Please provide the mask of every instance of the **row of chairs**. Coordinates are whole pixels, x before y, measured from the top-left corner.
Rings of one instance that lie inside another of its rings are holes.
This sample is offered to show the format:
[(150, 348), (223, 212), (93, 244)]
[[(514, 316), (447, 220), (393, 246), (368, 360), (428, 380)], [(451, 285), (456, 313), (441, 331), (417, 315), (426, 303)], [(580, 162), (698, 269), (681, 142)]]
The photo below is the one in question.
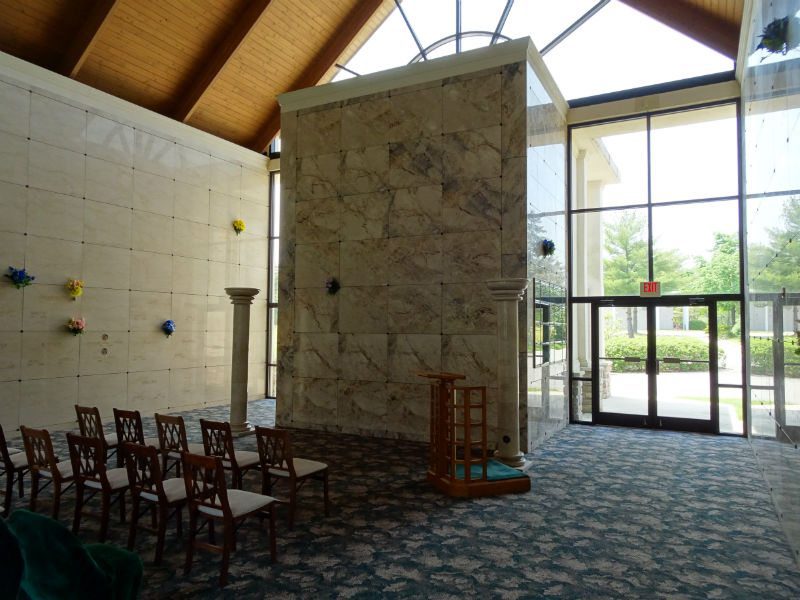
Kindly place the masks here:
[[(235, 548), (235, 530), (242, 521), (253, 514), (270, 520), (270, 555), (274, 562), (276, 556), (275, 509), (278, 504), (287, 504), (289, 527), (293, 527), (298, 490), (309, 480), (316, 479), (323, 483), (325, 514), (329, 515), (328, 468), (324, 463), (293, 457), (289, 431), (256, 427), (258, 452), (235, 450), (229, 423), (200, 420), (203, 444), (188, 444), (183, 417), (155, 414), (159, 439), (145, 438), (139, 412), (114, 409), (116, 434), (105, 434), (98, 408), (76, 406), (80, 435), (67, 433), (70, 461), (59, 461), (55, 454), (49, 431), (21, 426), (24, 450), (8, 447), (0, 426), (0, 447), (6, 478), (5, 514), (9, 512), (15, 482), (19, 487), (19, 496), (23, 495), (23, 476), (31, 472), (30, 509), (35, 510), (39, 492), (50, 484), (53, 488), (52, 518), (58, 518), (61, 495), (73, 485), (77, 494), (72, 532), (78, 533), (86, 504), (98, 494), (100, 499), (100, 541), (105, 541), (112, 505), (119, 503), (121, 523), (126, 520), (125, 497), (130, 490), (132, 503), (128, 548), (133, 550), (140, 519), (147, 511), (151, 511), (151, 524), (157, 535), (155, 563), (161, 563), (168, 521), (176, 517), (178, 536), (182, 533), (182, 508), (189, 506), (189, 528), (185, 572), (190, 571), (195, 547), (222, 553), (221, 586), (226, 584), (230, 552)], [(242, 490), (244, 473), (258, 468), (262, 476), (261, 494)], [(277, 482), (287, 483), (289, 498), (281, 501), (270, 495)], [(216, 544), (214, 521), (222, 524), (223, 543)], [(209, 539), (207, 543), (196, 540), (198, 532), (207, 525)], [(106, 460), (116, 452), (116, 468), (109, 468)], [(225, 472), (231, 471), (231, 486), (227, 484)], [(175, 468), (176, 478), (166, 476)]]

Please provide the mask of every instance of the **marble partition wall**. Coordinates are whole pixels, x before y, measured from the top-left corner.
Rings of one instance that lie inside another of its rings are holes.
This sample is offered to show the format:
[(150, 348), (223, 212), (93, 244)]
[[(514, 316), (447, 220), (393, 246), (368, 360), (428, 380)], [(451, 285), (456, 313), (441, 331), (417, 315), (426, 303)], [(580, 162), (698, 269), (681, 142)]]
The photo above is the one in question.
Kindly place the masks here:
[[(496, 373), (496, 309), (484, 281), (501, 277), (528, 277), (528, 212), (537, 209), (538, 175), (529, 179), (530, 165), (537, 165), (539, 134), (554, 128), (528, 99), (543, 89), (529, 57), (534, 50), (528, 39), (282, 96), (282, 201), (278, 347), (278, 424), (426, 441), (428, 435), (429, 387), (415, 373), (422, 370), (442, 370), (466, 373), (467, 384), (488, 386), (490, 426), (495, 424)], [(336, 295), (326, 293), (326, 279), (335, 277), (342, 286)], [(523, 389), (529, 378), (526, 360), (521, 360)], [(527, 394), (520, 406), (527, 424)], [(561, 139), (565, 140), (564, 118), (560, 117)], [(559, 114), (551, 100), (550, 119)], [(560, 198), (563, 222), (564, 188)]]

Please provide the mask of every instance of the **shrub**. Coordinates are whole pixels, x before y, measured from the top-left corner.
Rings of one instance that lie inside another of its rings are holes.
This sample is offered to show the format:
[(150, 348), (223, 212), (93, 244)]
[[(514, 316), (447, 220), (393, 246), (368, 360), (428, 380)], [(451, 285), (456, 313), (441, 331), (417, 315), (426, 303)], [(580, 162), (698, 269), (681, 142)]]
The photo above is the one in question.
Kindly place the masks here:
[[(612, 372), (640, 372), (644, 370), (644, 362), (634, 363), (626, 362), (621, 358), (636, 356), (645, 358), (647, 354), (647, 336), (638, 336), (631, 338), (624, 336), (615, 336), (607, 339), (605, 356), (612, 359)], [(690, 360), (709, 361), (709, 348), (706, 340), (683, 336), (665, 336), (659, 335), (657, 343), (659, 357), (667, 356)], [(710, 366), (706, 363), (668, 363), (660, 362), (660, 372), (675, 372), (706, 371)], [(720, 348), (719, 353), (720, 364), (724, 364), (725, 354)]]
[(707, 326), (706, 322), (700, 319), (690, 319), (689, 324), (689, 330), (705, 331)]
[[(750, 347), (751, 373), (759, 375), (773, 375), (774, 362), (773, 359), (773, 343), (771, 339), (755, 338), (750, 338)], [(797, 362), (797, 357), (794, 353), (796, 346), (792, 344), (792, 340), (786, 339), (784, 342), (784, 362)], [(800, 377), (800, 366), (794, 365), (785, 366), (785, 371), (784, 375), (787, 377)]]

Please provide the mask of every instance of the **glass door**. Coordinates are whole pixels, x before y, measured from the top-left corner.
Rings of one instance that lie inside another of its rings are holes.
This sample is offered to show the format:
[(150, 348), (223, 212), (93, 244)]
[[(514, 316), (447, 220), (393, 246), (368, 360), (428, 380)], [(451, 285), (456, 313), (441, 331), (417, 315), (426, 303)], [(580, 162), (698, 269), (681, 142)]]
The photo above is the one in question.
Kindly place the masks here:
[(593, 306), (592, 333), (593, 360), (592, 379), (592, 402), (594, 423), (711, 432), (717, 431), (716, 305), (701, 299), (680, 300), (659, 298), (650, 300), (599, 301)]

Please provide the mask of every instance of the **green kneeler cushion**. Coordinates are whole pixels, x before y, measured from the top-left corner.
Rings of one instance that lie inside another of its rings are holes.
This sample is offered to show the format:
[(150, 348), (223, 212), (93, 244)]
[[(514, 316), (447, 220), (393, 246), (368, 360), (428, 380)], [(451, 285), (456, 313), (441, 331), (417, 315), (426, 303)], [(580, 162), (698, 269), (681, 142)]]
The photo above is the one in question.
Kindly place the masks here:
[(19, 596), (35, 600), (56, 599), (72, 599), (79, 600), (100, 599), (131, 600), (138, 597), (141, 585), (143, 567), (140, 557), (136, 554), (108, 544), (89, 544), (85, 546), (61, 523), (48, 517), (24, 510), (15, 510), (8, 520), (8, 525), (18, 541), (25, 567)]
[(4, 519), (0, 518), (0, 598), (16, 598), (21, 581), (23, 570), (23, 561), (18, 542), (7, 526)]

